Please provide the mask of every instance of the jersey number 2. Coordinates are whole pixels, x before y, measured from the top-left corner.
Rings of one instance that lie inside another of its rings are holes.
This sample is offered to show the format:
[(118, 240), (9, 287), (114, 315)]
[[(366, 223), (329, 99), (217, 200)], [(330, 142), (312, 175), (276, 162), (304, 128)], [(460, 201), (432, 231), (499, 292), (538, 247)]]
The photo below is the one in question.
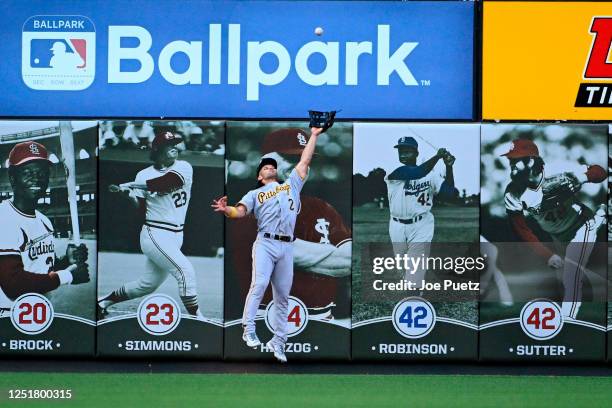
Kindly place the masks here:
[(175, 207), (177, 208), (181, 207), (185, 205), (187, 201), (187, 195), (185, 191), (178, 191), (171, 196), (174, 200)]

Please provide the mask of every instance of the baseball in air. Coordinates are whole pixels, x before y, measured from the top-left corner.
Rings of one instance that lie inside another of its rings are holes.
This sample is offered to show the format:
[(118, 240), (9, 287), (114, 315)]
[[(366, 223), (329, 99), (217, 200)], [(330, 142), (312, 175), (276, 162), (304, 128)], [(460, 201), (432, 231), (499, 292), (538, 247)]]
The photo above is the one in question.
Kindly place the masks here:
[(314, 32), (317, 36), (321, 36), (322, 35), (324, 31), (322, 27), (316, 27), (314, 31)]

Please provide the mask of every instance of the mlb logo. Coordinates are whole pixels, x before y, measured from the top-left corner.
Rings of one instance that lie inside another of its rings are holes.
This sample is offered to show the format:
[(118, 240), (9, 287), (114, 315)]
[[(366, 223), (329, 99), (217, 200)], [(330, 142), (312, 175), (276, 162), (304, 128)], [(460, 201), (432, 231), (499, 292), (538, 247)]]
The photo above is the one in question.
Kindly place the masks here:
[(95, 75), (95, 28), (93, 23), (89, 18), (82, 16), (32, 16), (24, 24), (22, 32), (22, 77), (25, 84), (32, 89), (39, 90), (61, 90), (74, 91), (86, 89), (93, 83)]

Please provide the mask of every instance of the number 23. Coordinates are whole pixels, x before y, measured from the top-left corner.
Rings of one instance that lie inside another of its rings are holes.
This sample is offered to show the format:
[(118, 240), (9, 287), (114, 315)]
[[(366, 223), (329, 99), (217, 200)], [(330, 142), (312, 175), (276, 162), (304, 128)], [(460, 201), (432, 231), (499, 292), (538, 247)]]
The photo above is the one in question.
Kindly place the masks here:
[(187, 201), (187, 195), (185, 191), (178, 191), (171, 196), (174, 200), (175, 207), (177, 208), (181, 207), (185, 205)]

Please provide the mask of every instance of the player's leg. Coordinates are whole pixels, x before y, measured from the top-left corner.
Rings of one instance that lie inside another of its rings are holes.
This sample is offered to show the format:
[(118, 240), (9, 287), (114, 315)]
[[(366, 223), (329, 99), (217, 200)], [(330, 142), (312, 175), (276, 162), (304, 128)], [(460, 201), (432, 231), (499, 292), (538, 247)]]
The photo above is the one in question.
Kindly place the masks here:
[(431, 247), (431, 243), (434, 233), (434, 216), (430, 213), (426, 213), (420, 221), (414, 224), (407, 225), (406, 233), (409, 244), (408, 255), (411, 258), (421, 258), (425, 261), (418, 264), (419, 266), (412, 271), (410, 271), (411, 275), (411, 280), (416, 281), (418, 286), (424, 280), (427, 271), (425, 262), (429, 255)]
[(245, 302), (242, 321), (245, 336), (255, 333), (255, 318), (267, 287), (275, 264), (274, 247), (273, 249), (274, 242), (271, 240), (258, 238), (254, 243), (252, 249), (252, 271), (251, 284)]
[(584, 270), (595, 244), (597, 231), (595, 221), (591, 218), (577, 231), (572, 241), (568, 246), (565, 255), (562, 278), (564, 290), (562, 306), (562, 316), (575, 319), (581, 305)]
[(280, 251), (279, 258), (273, 271), (271, 278), (274, 303), (274, 314), (272, 318), (272, 324), (274, 331), (274, 336), (268, 341), (266, 345), (269, 350), (274, 353), (274, 357), (282, 363), (287, 362), (285, 351), (285, 344), (287, 340), (288, 301), (293, 280), (293, 268), (294, 264), (293, 253), (293, 245), (290, 243), (282, 243), (278, 246)]
[(294, 262), (293, 255), (293, 245), (290, 243), (282, 243), (282, 254), (277, 262), (271, 277), (273, 296), (275, 307), (275, 312), (272, 321), (274, 332), (273, 342), (284, 346), (287, 339), (288, 300), (292, 286)]
[(114, 304), (146, 295), (154, 291), (164, 282), (167, 277), (167, 271), (159, 268), (152, 261), (151, 256), (158, 256), (147, 249), (151, 246), (149, 235), (144, 230), (148, 227), (143, 227), (140, 237), (141, 248), (147, 259), (145, 265), (143, 272), (137, 280), (131, 281), (114, 290), (105, 296), (98, 299), (98, 310), (103, 314), (108, 307)]
[(513, 297), (511, 293), (507, 282), (502, 272), (497, 266), (498, 252), (498, 248), (481, 235), (480, 238), (480, 253), (486, 257), (487, 268), (481, 276), (480, 280), (481, 286), (481, 293), (487, 293), (490, 284), (492, 280), (498, 288), (499, 299), (504, 306), (511, 306), (514, 304)]
[[(389, 231), (390, 239), (392, 244), (394, 255), (398, 255), (403, 256), (408, 250), (408, 243), (406, 242), (405, 225), (391, 219), (389, 223)], [(411, 281), (413, 276), (407, 271), (402, 272), (402, 278)]]
[(182, 241), (182, 233), (178, 233), (155, 228), (145, 227), (148, 238), (146, 247), (143, 247), (143, 251), (159, 269), (163, 270), (172, 275), (176, 280), (178, 285), (179, 295), (185, 308), (190, 315), (202, 318), (203, 317), (198, 305), (195, 271), (192, 264), (181, 251)]

